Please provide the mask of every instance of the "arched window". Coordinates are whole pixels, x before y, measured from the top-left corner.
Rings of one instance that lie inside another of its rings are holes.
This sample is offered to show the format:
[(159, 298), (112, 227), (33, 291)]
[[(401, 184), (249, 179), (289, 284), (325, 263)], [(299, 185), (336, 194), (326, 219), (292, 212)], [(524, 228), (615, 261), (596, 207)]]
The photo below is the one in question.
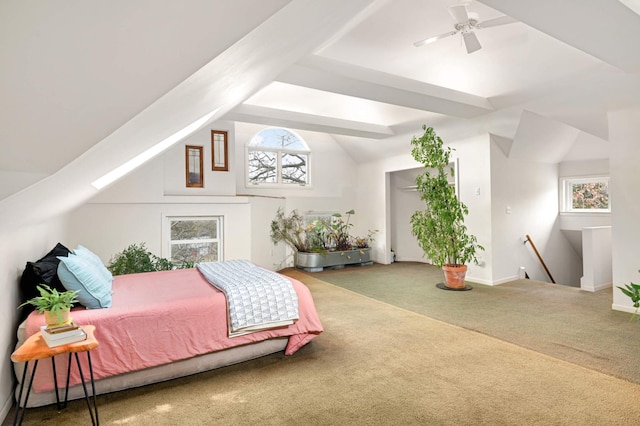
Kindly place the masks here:
[(254, 185), (270, 184), (295, 185), (307, 185), (309, 181), (309, 163), (310, 151), (307, 144), (300, 136), (289, 130), (281, 128), (267, 128), (256, 134), (251, 140), (248, 147), (247, 160), (248, 167), (247, 174), (248, 183)]

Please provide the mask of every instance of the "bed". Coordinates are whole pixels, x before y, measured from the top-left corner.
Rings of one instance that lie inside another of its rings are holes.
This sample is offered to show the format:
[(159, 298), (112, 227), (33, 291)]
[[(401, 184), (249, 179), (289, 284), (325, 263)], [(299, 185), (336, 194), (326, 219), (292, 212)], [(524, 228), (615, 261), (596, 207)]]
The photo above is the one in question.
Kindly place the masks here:
[[(159, 382), (245, 361), (284, 350), (285, 355), (291, 355), (320, 334), (323, 330), (308, 288), (297, 280), (277, 274), (292, 283), (298, 302), (298, 319), (290, 325), (270, 328), (229, 337), (227, 296), (209, 282), (197, 268), (116, 276), (112, 281), (111, 307), (102, 309), (73, 308), (71, 316), (78, 325), (89, 324), (95, 325), (99, 347), (92, 351), (91, 357), (96, 381), (96, 392), (100, 394)], [(32, 407), (55, 403), (51, 362), (41, 362), (38, 367), (28, 405)], [(32, 312), (18, 328), (18, 346), (28, 337), (37, 332), (44, 323), (43, 315)], [(84, 397), (76, 367), (72, 368), (70, 380), (69, 400)], [(56, 370), (66, 372), (66, 357), (56, 357)], [(21, 380), (24, 363), (14, 363), (15, 376)], [(64, 388), (67, 374), (58, 374), (58, 387)], [(86, 357), (80, 357), (82, 362), (86, 363)]]

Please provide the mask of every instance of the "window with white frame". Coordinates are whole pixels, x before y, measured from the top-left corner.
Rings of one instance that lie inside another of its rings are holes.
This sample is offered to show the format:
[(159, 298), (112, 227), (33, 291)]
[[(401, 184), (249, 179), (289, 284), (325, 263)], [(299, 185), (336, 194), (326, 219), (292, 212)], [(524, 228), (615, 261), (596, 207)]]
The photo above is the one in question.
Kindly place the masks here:
[(290, 130), (279, 128), (267, 128), (256, 134), (251, 140), (247, 148), (247, 183), (251, 185), (299, 185), (304, 186), (309, 184), (309, 165), (310, 151), (307, 144), (301, 137)]
[(176, 265), (187, 266), (200, 262), (215, 262), (223, 260), (222, 255), (223, 251), (222, 226), (223, 217), (219, 216), (167, 216), (165, 222), (166, 229), (165, 236), (165, 242), (168, 252), (166, 256)]
[(604, 213), (611, 211), (611, 203), (609, 195), (609, 177), (580, 177), (578, 178), (566, 178), (562, 179), (563, 200), (563, 212)]

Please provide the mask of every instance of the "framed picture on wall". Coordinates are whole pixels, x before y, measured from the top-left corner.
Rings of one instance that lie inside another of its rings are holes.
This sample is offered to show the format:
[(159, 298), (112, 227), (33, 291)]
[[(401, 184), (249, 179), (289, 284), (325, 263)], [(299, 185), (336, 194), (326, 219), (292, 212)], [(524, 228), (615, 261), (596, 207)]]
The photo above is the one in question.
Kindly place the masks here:
[(186, 174), (186, 187), (203, 187), (203, 146), (195, 146), (187, 145), (185, 148)]
[(227, 131), (212, 130), (211, 133), (212, 155), (212, 171), (228, 171), (228, 135)]

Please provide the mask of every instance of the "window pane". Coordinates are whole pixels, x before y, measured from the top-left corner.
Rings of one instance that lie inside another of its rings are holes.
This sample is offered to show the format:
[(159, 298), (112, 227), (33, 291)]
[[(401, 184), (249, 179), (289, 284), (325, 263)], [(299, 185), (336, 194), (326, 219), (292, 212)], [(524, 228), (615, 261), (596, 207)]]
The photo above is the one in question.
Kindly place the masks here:
[(254, 136), (250, 142), (250, 146), (259, 146), (273, 148), (295, 150), (304, 150), (308, 151), (308, 147), (305, 142), (292, 132), (282, 128), (271, 128), (260, 131), (256, 136)]
[(609, 209), (609, 205), (608, 184), (605, 182), (590, 182), (586, 183), (572, 183), (572, 209)]
[(249, 182), (254, 183), (262, 182), (269, 183), (277, 183), (277, 178), (276, 170), (277, 166), (277, 160), (276, 153), (252, 150), (248, 152), (249, 160)]
[(282, 182), (286, 184), (307, 184), (307, 154), (296, 154), (284, 153), (282, 157)]
[(171, 241), (180, 240), (211, 239), (216, 239), (218, 231), (218, 220), (180, 220), (171, 222)]
[(171, 261), (176, 264), (181, 264), (185, 262), (189, 262), (193, 263), (200, 262), (215, 262), (219, 260), (218, 255), (218, 242), (204, 242), (200, 243), (171, 244)]

